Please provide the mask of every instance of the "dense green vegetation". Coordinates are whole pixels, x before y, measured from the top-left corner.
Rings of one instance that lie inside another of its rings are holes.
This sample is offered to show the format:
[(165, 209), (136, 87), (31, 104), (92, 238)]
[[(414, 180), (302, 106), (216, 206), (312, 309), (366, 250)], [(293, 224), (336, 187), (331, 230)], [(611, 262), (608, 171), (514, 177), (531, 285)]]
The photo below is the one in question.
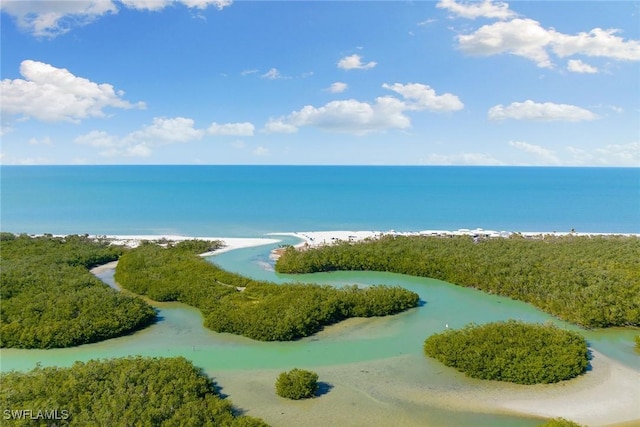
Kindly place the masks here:
[(277, 394), (282, 397), (296, 400), (314, 397), (318, 390), (318, 375), (314, 372), (295, 368), (287, 372), (282, 372), (278, 377), (275, 385)]
[(583, 426), (579, 424), (569, 420), (562, 418), (553, 418), (542, 424), (538, 427), (581, 427)]
[(640, 350), (640, 335), (639, 335), (634, 338), (635, 342), (635, 346), (636, 350)]
[(640, 257), (640, 238), (618, 236), (586, 237), (571, 236), (529, 239), (516, 235), (510, 238), (498, 238), (475, 241), (470, 237), (386, 236), (378, 240), (370, 240), (358, 243), (344, 243), (307, 250), (286, 249), (276, 264), (276, 271), (283, 273), (306, 273), (336, 270), (363, 270), (386, 271), (439, 279), (452, 283), (478, 289), (524, 301), (565, 320), (587, 327), (640, 326), (640, 269), (637, 264)]
[(178, 301), (200, 308), (205, 318), (205, 326), (215, 331), (244, 335), (253, 339), (269, 341), (288, 341), (313, 334), (325, 326), (350, 317), (382, 316), (397, 313), (417, 306), (419, 299), (417, 294), (398, 287), (375, 286), (361, 289), (354, 286), (338, 289), (327, 286), (304, 284), (294, 284), (278, 285), (273, 283), (254, 280), (222, 269), (199, 257), (192, 248), (178, 246), (165, 248), (149, 243), (123, 254), (116, 269), (115, 278), (121, 286), (135, 293), (142, 294), (159, 301)]
[(10, 233), (0, 233), (0, 297), (2, 301), (2, 315), (0, 319), (0, 341), (2, 347), (39, 348), (69, 347), (116, 337), (147, 326), (155, 320), (155, 310), (139, 298), (121, 294), (104, 284), (89, 272), (89, 268), (118, 259), (123, 249), (110, 246), (107, 242), (95, 241), (84, 236), (68, 236), (64, 238), (45, 236), (32, 238), (26, 235), (16, 236)]
[[(11, 372), (0, 375), (0, 405), (3, 419), (13, 419), (9, 425), (128, 426), (201, 426), (256, 427), (267, 426), (262, 420), (244, 416), (236, 416), (231, 403), (218, 395), (211, 380), (184, 358), (152, 358), (130, 357), (100, 361), (77, 362), (70, 368), (37, 368), (27, 373)], [(40, 411), (49, 411), (50, 418), (57, 415), (58, 420), (48, 419), (32, 419)], [(32, 410), (27, 419), (17, 420), (22, 409)]]
[(481, 325), (472, 324), (458, 330), (451, 329), (439, 334), (431, 335), (424, 343), (425, 354), (474, 378), (494, 380), (525, 384), (551, 383), (569, 379), (580, 375), (587, 369), (589, 357), (586, 341), (580, 334), (560, 329), (553, 325), (529, 324), (512, 320)]

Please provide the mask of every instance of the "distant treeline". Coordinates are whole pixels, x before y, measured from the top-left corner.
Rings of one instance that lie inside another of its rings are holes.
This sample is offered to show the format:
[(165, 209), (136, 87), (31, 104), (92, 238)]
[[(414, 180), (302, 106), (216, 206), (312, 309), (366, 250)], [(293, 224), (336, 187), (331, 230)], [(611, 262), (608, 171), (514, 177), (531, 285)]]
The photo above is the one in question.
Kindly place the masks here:
[(54, 237), (50, 236), (33, 237), (2, 232), (0, 236), (0, 296), (2, 303), (2, 314), (0, 318), (0, 342), (2, 347), (31, 348), (44, 348), (67, 347), (113, 338), (144, 327), (155, 321), (155, 310), (141, 299), (116, 292), (89, 272), (92, 267), (118, 259), (122, 252), (122, 248), (109, 246), (108, 242), (92, 240), (85, 236)]
[(342, 243), (305, 250), (287, 248), (276, 264), (276, 271), (282, 273), (307, 273), (337, 270), (365, 270), (394, 272), (437, 279), (524, 301), (567, 321), (587, 327), (640, 326), (640, 239), (635, 237), (613, 236), (580, 237), (576, 236), (535, 238), (531, 239), (515, 234), (512, 238), (476, 239), (469, 237), (388, 236), (356, 243)]
[(174, 247), (164, 248), (149, 242), (123, 254), (116, 269), (115, 279), (123, 287), (135, 293), (145, 295), (157, 301), (179, 301), (199, 308), (205, 317), (205, 326), (215, 331), (233, 333), (264, 341), (284, 341), (297, 339), (315, 333), (323, 327), (350, 317), (384, 316), (397, 313), (416, 306), (420, 300), (416, 293), (397, 287), (376, 286), (365, 288), (353, 286), (337, 289), (332, 287), (308, 284), (277, 284), (255, 280), (224, 270), (196, 255), (197, 248), (178, 245)]
[(552, 383), (570, 379), (584, 373), (588, 366), (589, 355), (585, 339), (576, 332), (563, 330), (553, 325), (530, 324), (512, 320), (504, 322), (498, 322), (481, 325), (470, 324), (459, 330), (449, 329), (442, 333), (432, 335), (425, 340), (424, 350), (427, 355), (474, 378), (503, 381), (524, 384)]
[(246, 416), (235, 416), (231, 402), (220, 397), (210, 379), (184, 358), (153, 358), (130, 357), (103, 361), (76, 362), (71, 368), (39, 367), (27, 373), (13, 372), (0, 374), (0, 408), (2, 419), (9, 425), (127, 426), (192, 426), (263, 427), (268, 425), (261, 420)]

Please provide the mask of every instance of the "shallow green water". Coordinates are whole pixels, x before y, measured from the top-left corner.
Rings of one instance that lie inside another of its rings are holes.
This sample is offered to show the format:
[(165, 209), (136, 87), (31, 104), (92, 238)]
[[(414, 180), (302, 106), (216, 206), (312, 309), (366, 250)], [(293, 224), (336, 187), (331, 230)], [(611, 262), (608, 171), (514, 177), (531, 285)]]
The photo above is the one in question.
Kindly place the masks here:
[[(426, 337), (447, 328), (459, 328), (470, 322), (482, 323), (513, 318), (534, 322), (550, 321), (572, 330), (578, 330), (585, 335), (594, 349), (635, 369), (640, 369), (640, 359), (633, 347), (633, 336), (639, 333), (637, 329), (619, 328), (600, 331), (585, 331), (556, 319), (526, 304), (435, 280), (388, 273), (356, 272), (339, 272), (297, 276), (275, 275), (268, 257), (270, 246), (228, 252), (210, 259), (224, 268), (257, 278), (279, 282), (298, 281), (332, 284), (338, 286), (355, 283), (363, 285), (382, 284), (399, 285), (417, 292), (423, 302), (421, 306), (398, 315), (384, 318), (356, 319), (331, 327), (315, 336), (294, 342), (278, 343), (257, 342), (246, 338), (212, 332), (202, 326), (203, 319), (198, 310), (179, 303), (158, 303), (160, 320), (153, 326), (131, 335), (98, 343), (68, 349), (36, 350), (2, 349), (1, 353), (1, 371), (32, 369), (38, 362), (44, 366), (71, 366), (74, 361), (135, 355), (156, 356), (184, 356), (209, 372), (284, 369), (295, 367), (320, 368), (392, 358), (401, 355), (422, 357), (422, 345)], [(523, 418), (503, 415), (469, 414), (433, 408), (412, 408), (418, 412), (426, 410), (432, 419), (448, 420), (446, 425), (464, 425), (472, 419), (476, 425), (532, 426), (540, 422), (534, 418)], [(436, 378), (440, 382), (453, 381), (458, 388), (465, 386), (447, 370)], [(106, 281), (112, 280), (112, 271), (100, 275)]]

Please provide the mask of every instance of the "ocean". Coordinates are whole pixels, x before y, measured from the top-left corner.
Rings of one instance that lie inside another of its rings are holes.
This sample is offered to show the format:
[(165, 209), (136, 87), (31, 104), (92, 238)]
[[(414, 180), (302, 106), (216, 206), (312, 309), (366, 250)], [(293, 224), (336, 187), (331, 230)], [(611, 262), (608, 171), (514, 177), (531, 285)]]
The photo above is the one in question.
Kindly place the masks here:
[(196, 236), (253, 237), (268, 233), (318, 230), (378, 230), (385, 231), (456, 230), (462, 228), (513, 231), (640, 233), (640, 168), (452, 167), (338, 166), (2, 166), (0, 170), (1, 184), (1, 230), (11, 232), (69, 234), (170, 234)]

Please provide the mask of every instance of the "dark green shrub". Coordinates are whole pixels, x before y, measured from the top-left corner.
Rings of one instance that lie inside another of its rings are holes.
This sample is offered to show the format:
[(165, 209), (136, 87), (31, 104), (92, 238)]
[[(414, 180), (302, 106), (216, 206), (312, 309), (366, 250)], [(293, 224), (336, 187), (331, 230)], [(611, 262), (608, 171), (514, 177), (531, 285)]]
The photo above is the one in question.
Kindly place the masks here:
[(314, 397), (318, 389), (318, 376), (316, 373), (309, 371), (295, 368), (290, 371), (281, 373), (278, 377), (276, 383), (276, 393), (282, 397), (296, 400)]
[(522, 322), (511, 320), (481, 325), (471, 324), (459, 330), (448, 330), (443, 333), (433, 335), (426, 339), (424, 346), (425, 354), (474, 378), (503, 381), (524, 384), (551, 383), (569, 379), (581, 374), (587, 369), (589, 356), (585, 339), (579, 333), (563, 330), (553, 325), (529, 324)]
[(542, 424), (538, 427), (583, 427), (582, 425), (569, 420), (567, 420), (563, 418), (553, 418)]
[[(38, 367), (29, 372), (12, 372), (0, 374), (0, 407), (6, 409), (39, 408), (50, 411), (55, 410), (62, 420), (58, 423), (27, 419), (7, 421), (8, 425), (130, 426), (191, 426), (266, 427), (265, 423), (260, 419), (244, 416), (237, 416), (230, 401), (220, 397), (209, 377), (184, 358), (145, 358), (137, 356), (125, 358), (83, 362), (77, 362), (70, 368)], [(5, 410), (4, 417), (19, 417)]]

